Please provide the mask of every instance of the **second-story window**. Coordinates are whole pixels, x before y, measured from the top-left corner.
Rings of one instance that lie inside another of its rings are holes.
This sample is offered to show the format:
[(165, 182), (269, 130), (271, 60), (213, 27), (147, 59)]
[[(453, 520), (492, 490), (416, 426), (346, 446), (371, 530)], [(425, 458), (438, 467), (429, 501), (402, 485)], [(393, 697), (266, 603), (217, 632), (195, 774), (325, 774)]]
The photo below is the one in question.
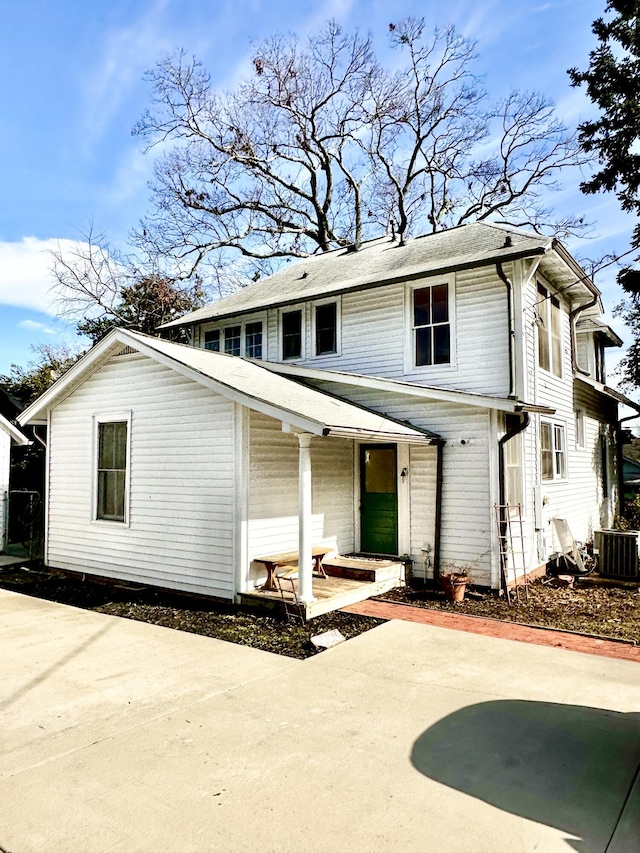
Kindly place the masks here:
[(302, 354), (302, 310), (282, 312), (282, 356), (283, 360), (300, 358)]
[(335, 302), (332, 303), (315, 305), (315, 355), (334, 354), (337, 352), (337, 306)]
[(220, 329), (215, 329), (213, 330), (209, 330), (204, 333), (204, 348), (213, 351), (220, 352)]
[(241, 353), (241, 325), (224, 328), (224, 343), (225, 353), (227, 354), (239, 356)]
[(445, 283), (413, 290), (413, 317), (415, 360), (415, 366), (446, 364), (451, 362), (451, 339), (449, 301), (449, 285)]
[(538, 336), (538, 363), (539, 367), (552, 373), (558, 377), (562, 377), (562, 307), (557, 297), (550, 294), (546, 287), (538, 282), (537, 289), (537, 314)]
[(262, 359), (262, 322), (246, 323), (245, 330), (245, 355), (251, 358)]

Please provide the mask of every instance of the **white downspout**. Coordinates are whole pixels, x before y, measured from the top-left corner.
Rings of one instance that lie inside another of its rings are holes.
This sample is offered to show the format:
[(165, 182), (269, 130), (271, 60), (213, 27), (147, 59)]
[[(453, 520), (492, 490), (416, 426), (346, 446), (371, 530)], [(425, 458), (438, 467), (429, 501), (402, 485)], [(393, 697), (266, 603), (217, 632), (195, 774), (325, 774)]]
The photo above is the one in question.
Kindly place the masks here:
[(312, 582), (313, 563), (311, 534), (312, 518), (312, 480), (310, 446), (312, 436), (307, 433), (298, 433), (299, 445), (299, 584), (298, 597), (301, 603), (307, 604), (316, 600), (313, 595)]

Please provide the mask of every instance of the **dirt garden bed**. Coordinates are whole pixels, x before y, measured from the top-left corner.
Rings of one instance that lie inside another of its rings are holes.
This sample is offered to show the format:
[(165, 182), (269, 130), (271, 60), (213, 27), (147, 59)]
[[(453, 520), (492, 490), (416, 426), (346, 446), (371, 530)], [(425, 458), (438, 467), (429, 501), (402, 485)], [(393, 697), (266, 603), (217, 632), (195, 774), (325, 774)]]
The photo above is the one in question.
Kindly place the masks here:
[(604, 583), (585, 578), (578, 580), (573, 588), (554, 588), (547, 579), (537, 580), (529, 584), (527, 602), (524, 590), (520, 589), (520, 604), (516, 605), (513, 595), (511, 606), (502, 598), (492, 594), (477, 592), (472, 589), (463, 602), (457, 604), (449, 603), (441, 590), (398, 588), (385, 593), (380, 599), (420, 607), (467, 615), (484, 617), (620, 640), (626, 640), (640, 644), (640, 586), (633, 584), (618, 585), (613, 582)]
[[(306, 626), (274, 616), (259, 614), (229, 605), (147, 588), (138, 591), (49, 573), (36, 568), (30, 571), (12, 568), (0, 572), (0, 587), (38, 597), (107, 614), (128, 618), (225, 640), (296, 658), (306, 658), (318, 652), (310, 640), (311, 636), (336, 628), (348, 639), (381, 624), (384, 620), (336, 611), (309, 621)], [(385, 593), (380, 599), (413, 606), (576, 632), (589, 635), (640, 643), (640, 587), (636, 585), (604, 585), (583, 578), (571, 589), (558, 589), (541, 580), (530, 583), (528, 603), (521, 590), (520, 603), (509, 606), (504, 599), (492, 594), (471, 590), (459, 605), (448, 602), (441, 590), (398, 588)]]
[(12, 568), (0, 571), (0, 587), (25, 594), (106, 614), (118, 616), (225, 640), (300, 659), (309, 657), (319, 652), (311, 642), (311, 637), (336, 627), (345, 638), (349, 639), (386, 621), (339, 611), (312, 619), (305, 625), (274, 616), (258, 614), (222, 603), (147, 588), (137, 591), (106, 584), (57, 575), (36, 569), (30, 570)]

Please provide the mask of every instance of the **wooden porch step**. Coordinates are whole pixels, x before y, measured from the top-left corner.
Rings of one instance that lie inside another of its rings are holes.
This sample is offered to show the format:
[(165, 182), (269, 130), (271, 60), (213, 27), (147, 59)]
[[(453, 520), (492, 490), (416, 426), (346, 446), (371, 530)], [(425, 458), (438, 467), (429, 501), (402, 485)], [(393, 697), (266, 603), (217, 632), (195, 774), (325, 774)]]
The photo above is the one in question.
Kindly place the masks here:
[(336, 556), (338, 557), (325, 558), (321, 564), (327, 576), (332, 577), (340, 577), (355, 580), (370, 582), (374, 582), (398, 579), (402, 576), (403, 564), (394, 560), (369, 559), (357, 557)]

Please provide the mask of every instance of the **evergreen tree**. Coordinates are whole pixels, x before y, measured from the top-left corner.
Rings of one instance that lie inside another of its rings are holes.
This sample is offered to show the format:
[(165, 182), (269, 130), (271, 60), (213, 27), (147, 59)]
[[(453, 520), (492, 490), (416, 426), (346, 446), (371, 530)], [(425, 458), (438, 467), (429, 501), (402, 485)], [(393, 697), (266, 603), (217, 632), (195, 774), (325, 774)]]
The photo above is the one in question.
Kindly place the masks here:
[[(582, 123), (579, 127), (579, 139), (584, 152), (596, 156), (600, 167), (591, 178), (581, 184), (582, 192), (589, 194), (604, 191), (614, 191), (623, 210), (640, 217), (640, 0), (608, 0), (605, 12), (608, 18), (598, 18), (593, 24), (593, 31), (600, 43), (590, 54), (587, 71), (568, 70), (573, 86), (585, 85), (589, 97), (600, 110), (599, 118)], [(628, 387), (640, 387), (640, 270), (633, 266), (625, 266), (618, 275), (618, 280), (627, 297), (615, 311), (632, 329), (635, 339), (621, 363), (624, 384)], [(631, 249), (640, 249), (640, 221), (633, 230)]]

